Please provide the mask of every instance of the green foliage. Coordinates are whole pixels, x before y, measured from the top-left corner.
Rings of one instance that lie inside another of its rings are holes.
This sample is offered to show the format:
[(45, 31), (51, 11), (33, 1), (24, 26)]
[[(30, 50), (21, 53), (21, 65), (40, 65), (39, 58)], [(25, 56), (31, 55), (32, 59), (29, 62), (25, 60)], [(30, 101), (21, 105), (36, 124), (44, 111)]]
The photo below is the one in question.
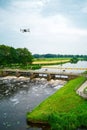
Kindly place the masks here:
[(33, 57), (32, 56), (30, 52), (29, 53), (28, 49), (24, 48), (19, 48), (17, 49), (16, 50), (17, 56), (17, 60), (18, 62), (23, 64), (30, 63), (31, 65)]
[(77, 57), (73, 57), (70, 61), (72, 63), (77, 63), (78, 62), (78, 58)]
[[(29, 69), (34, 70), (42, 68), (41, 67), (41, 65), (37, 65), (29, 64), (25, 65), (21, 64), (19, 67), (19, 69)], [(16, 66), (16, 68), (17, 68), (17, 67)]]
[(49, 58), (47, 59), (52, 58), (71, 58), (75, 57), (80, 59), (87, 60), (87, 55), (69, 55), (55, 54), (34, 54), (34, 56), (33, 54), (34, 58), (42, 58), (40, 59), (45, 58)]
[(31, 65), (33, 58), (33, 57), (31, 53), (32, 52), (27, 51), (29, 50), (25, 48), (20, 48), (16, 49), (12, 47), (3, 45), (0, 45), (0, 64), (1, 66), (5, 66), (13, 64), (18, 64), (16, 63), (21, 64), (27, 65), (25, 64), (30, 63)]
[(76, 88), (80, 87), (80, 85), (87, 79), (84, 77), (80, 77), (70, 81), (63, 87), (51, 96), (49, 97), (45, 100), (30, 113), (27, 115), (27, 119), (30, 120), (34, 120), (39, 122), (40, 121), (46, 121), (51, 125), (52, 129), (53, 130), (73, 130), (78, 127), (83, 126), (87, 127), (87, 101), (83, 99), (78, 95), (76, 93)]
[(76, 115), (74, 113), (70, 113), (66, 114), (67, 113), (60, 113), (62, 114), (58, 113), (53, 113), (55, 114), (50, 115), (48, 119), (50, 119), (48, 121), (49, 123), (52, 127), (51, 126), (52, 130), (57, 130), (55, 129), (62, 130), (75, 130), (75, 128), (79, 127), (79, 122)]
[(87, 71), (86, 71), (84, 72), (83, 73), (83, 74), (87, 74)]

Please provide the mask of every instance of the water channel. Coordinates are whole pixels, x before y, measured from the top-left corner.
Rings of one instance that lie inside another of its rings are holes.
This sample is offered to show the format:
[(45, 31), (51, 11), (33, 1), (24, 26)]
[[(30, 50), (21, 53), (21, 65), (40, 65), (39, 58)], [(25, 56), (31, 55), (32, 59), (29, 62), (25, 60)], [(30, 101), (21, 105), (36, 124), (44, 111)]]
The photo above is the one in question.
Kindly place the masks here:
[[(13, 76), (12, 77), (8, 76), (9, 77), (1, 77), (0, 80), (0, 130), (43, 130), (47, 128), (42, 127), (44, 128), (38, 127), (34, 127), (27, 125), (26, 120), (26, 112), (30, 111), (42, 101), (46, 98), (52, 94), (56, 91), (66, 83), (65, 81), (57, 80), (52, 80), (48, 82), (47, 80), (42, 78), (43, 79), (37, 79), (30, 81), (30, 79), (29, 78), (21, 77), (18, 78)], [(87, 67), (87, 62), (84, 61), (83, 63), (81, 62), (78, 64), (82, 64), (78, 67)], [(68, 63), (64, 65), (71, 64), (69, 63)], [(47, 130), (49, 130), (48, 127)]]
[[(48, 71), (54, 71), (55, 72), (55, 71), (60, 73), (63, 72), (63, 68), (72, 68), (72, 69), (66, 69), (65, 72), (67, 72), (68, 73), (69, 72), (69, 73), (80, 73), (85, 71), (85, 68), (87, 69), (87, 61), (78, 61), (77, 63), (73, 63), (71, 64), (71, 63), (60, 64), (60, 65), (53, 65), (47, 68)], [(46, 68), (45, 67), (44, 68), (42, 68), (42, 70), (45, 70)], [(84, 68), (84, 70), (81, 70), (81, 68)], [(76, 68), (78, 68), (77, 70)], [(55, 68), (56, 68), (56, 69)], [(79, 69), (80, 68), (80, 69)]]
[(65, 81), (61, 81), (57, 80), (55, 82), (52, 80), (48, 82), (44, 79), (37, 79), (30, 81), (30, 79), (29, 78), (19, 77), (20, 78), (15, 77), (11, 77), (7, 76), (9, 77), (0, 78), (0, 130), (27, 130), (25, 129), (32, 130), (42, 130), (42, 128), (38, 128), (34, 127), (34, 128), (27, 126), (26, 119), (26, 112), (30, 111), (43, 100), (53, 93), (64, 84), (65, 84)]

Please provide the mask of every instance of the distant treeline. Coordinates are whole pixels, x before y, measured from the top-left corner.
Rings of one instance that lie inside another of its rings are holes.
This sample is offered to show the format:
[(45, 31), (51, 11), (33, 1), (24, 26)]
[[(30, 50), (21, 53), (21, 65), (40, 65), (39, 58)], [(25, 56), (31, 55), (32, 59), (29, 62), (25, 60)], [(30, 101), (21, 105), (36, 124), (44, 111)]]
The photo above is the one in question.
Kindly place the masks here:
[(66, 55), (58, 54), (34, 54), (33, 57), (36, 58), (71, 58), (75, 57), (76, 58), (81, 58), (85, 60), (87, 60), (87, 55), (68, 55), (64, 54)]
[(22, 64), (27, 65), (25, 64), (30, 63), (31, 65), (33, 57), (30, 51), (26, 48), (18, 48), (16, 49), (12, 47), (4, 45), (0, 45), (0, 67), (2, 65), (6, 66), (5, 65), (15, 64), (19, 63), (17, 64)]

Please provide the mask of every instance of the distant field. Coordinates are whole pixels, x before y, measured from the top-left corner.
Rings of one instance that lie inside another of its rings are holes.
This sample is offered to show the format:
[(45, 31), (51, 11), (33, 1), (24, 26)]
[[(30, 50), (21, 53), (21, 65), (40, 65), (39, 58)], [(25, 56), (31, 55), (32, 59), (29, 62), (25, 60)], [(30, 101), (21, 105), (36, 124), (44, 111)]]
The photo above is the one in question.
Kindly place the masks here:
[(53, 64), (67, 62), (71, 60), (68, 58), (45, 58), (43, 59), (35, 59), (32, 64)]

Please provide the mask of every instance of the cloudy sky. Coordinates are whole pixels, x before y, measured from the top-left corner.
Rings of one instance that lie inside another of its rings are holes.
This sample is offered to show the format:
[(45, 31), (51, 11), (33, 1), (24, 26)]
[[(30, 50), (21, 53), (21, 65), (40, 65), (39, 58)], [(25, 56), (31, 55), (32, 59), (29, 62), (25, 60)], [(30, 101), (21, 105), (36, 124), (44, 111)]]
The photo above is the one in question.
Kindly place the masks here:
[[(16, 48), (21, 48), (25, 47), (29, 49), (33, 54), (37, 53), (41, 54), (45, 53), (66, 54), (87, 54), (87, 0), (0, 0), (0, 44), (3, 44), (15, 47)], [(30, 28), (30, 34), (29, 32), (25, 33), (19, 32), (21, 31), (19, 30), (24, 28)]]

